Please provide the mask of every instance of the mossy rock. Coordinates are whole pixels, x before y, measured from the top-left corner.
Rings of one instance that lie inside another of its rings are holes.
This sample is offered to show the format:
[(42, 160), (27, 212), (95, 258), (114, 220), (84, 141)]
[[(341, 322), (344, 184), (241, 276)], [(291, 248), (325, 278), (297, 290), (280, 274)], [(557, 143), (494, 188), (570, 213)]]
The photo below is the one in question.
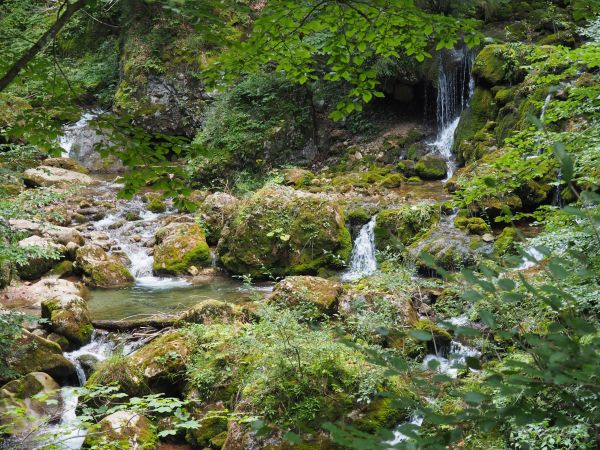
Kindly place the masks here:
[(459, 124), (455, 133), (454, 150), (461, 162), (472, 162), (477, 160), (487, 153), (494, 143), (493, 136), (489, 131), (488, 123), (496, 118), (498, 111), (493, 94), (490, 90), (478, 87), (475, 91), (468, 108), (462, 114)]
[(198, 224), (192, 223), (172, 223), (164, 227), (159, 229), (155, 235), (157, 244), (154, 248), (154, 260), (153, 269), (155, 273), (167, 275), (179, 275), (186, 274), (192, 266), (201, 267), (209, 266), (212, 261), (210, 250), (206, 241), (205, 235), (202, 229)]
[(162, 199), (158, 196), (154, 196), (154, 197), (150, 199), (146, 205), (146, 207), (150, 212), (157, 213), (163, 213), (167, 210), (167, 206), (165, 202), (161, 200)]
[[(114, 384), (119, 386), (120, 391), (132, 396), (141, 396), (151, 394), (150, 388), (145, 384), (143, 374), (141, 368), (131, 364), (131, 360), (127, 357), (120, 355), (113, 355), (98, 363), (86, 383), (84, 387), (104, 386)], [(100, 397), (98, 400), (102, 403), (110, 403), (111, 400)]]
[(501, 257), (507, 255), (514, 254), (517, 249), (517, 243), (523, 239), (516, 228), (512, 227), (505, 227), (494, 243), (494, 252), (497, 256)]
[(543, 204), (548, 200), (553, 188), (549, 182), (544, 182), (533, 180), (527, 180), (526, 183), (517, 190), (517, 194), (521, 200), (524, 208), (532, 209)]
[(283, 170), (284, 179), (286, 184), (293, 187), (300, 188), (309, 184), (315, 177), (314, 173), (308, 170), (299, 168), (292, 168)]
[(103, 418), (97, 425), (92, 427), (85, 439), (82, 446), (83, 449), (100, 448), (110, 448), (129, 449), (152, 450), (157, 448), (158, 438), (154, 431), (153, 425), (145, 416), (140, 413), (129, 411), (117, 411)]
[(374, 230), (376, 247), (379, 249), (384, 249), (388, 247), (392, 249), (402, 249), (409, 244), (421, 233), (429, 228), (439, 220), (439, 210), (434, 203), (417, 203), (419, 204), (406, 205), (393, 209), (384, 210), (379, 213), (376, 218), (376, 224)]
[(352, 209), (348, 211), (346, 216), (348, 222), (352, 227), (356, 226), (360, 226), (364, 225), (370, 221), (372, 214), (366, 209), (361, 207), (361, 208)]
[(489, 232), (490, 228), (488, 224), (482, 219), (477, 217), (472, 218), (464, 217), (457, 217), (454, 223), (457, 228), (464, 229), (473, 234), (482, 235)]
[(284, 279), (275, 285), (272, 295), (269, 300), (270, 303), (289, 308), (302, 308), (312, 318), (317, 318), (323, 315), (331, 315), (336, 312), (339, 297), (342, 291), (341, 285), (335, 282), (322, 278), (310, 276), (291, 276)]
[(398, 161), (396, 168), (398, 171), (407, 177), (412, 177), (416, 175), (415, 165), (415, 161), (411, 160), (403, 160), (399, 162)]
[(472, 72), (479, 84), (486, 85), (490, 87), (498, 85), (505, 85), (518, 82), (523, 79), (525, 72), (519, 68), (524, 61), (524, 55), (519, 51), (515, 51), (506, 44), (492, 44), (483, 48), (476, 57)]
[(102, 288), (116, 288), (128, 286), (134, 282), (134, 278), (127, 267), (120, 262), (115, 260), (108, 261), (101, 261), (93, 266), (84, 278), (84, 281), (91, 286)]
[(380, 185), (386, 188), (396, 188), (400, 187), (405, 180), (405, 177), (402, 175), (397, 173), (393, 173), (386, 176), (380, 181)]
[(34, 280), (39, 278), (51, 269), (59, 260), (63, 258), (66, 251), (65, 247), (54, 243), (47, 239), (34, 235), (19, 241), (18, 245), (23, 249), (27, 248), (40, 250), (37, 256), (30, 257), (25, 264), (17, 266), (17, 270), (19, 277), (25, 280)]
[(75, 296), (63, 296), (59, 298), (53, 298), (44, 300), (41, 305), (41, 312), (42, 318), (49, 320), (49, 328), (56, 333), (67, 338), (72, 345), (78, 347), (90, 342), (93, 329), (87, 307), (86, 303), (81, 297)]
[[(200, 425), (197, 429), (189, 430), (186, 434), (186, 441), (191, 444), (194, 448), (221, 448), (227, 438), (228, 419), (223, 414), (224, 406), (220, 403), (215, 404), (210, 404), (204, 407), (199, 411), (196, 412), (192, 411), (192, 417), (199, 421)], [(216, 445), (220, 442), (220, 446)]]
[(416, 176), (411, 176), (407, 181), (408, 184), (413, 185), (417, 185), (422, 184), (423, 180), (420, 177)]
[(448, 169), (447, 164), (445, 160), (441, 158), (432, 156), (428, 156), (418, 161), (415, 166), (415, 170), (417, 174), (421, 179), (428, 180), (440, 180), (445, 178), (447, 174)]
[(323, 196), (297, 191), (292, 188), (274, 185), (268, 185), (243, 202), (224, 231), (217, 249), (221, 262), (226, 269), (234, 274), (248, 274), (256, 278), (264, 278), (270, 275), (280, 276), (291, 275), (315, 274), (321, 270), (342, 268), (349, 259), (352, 245), (350, 234), (345, 225), (345, 218), (342, 208), (336, 203)]
[(437, 325), (428, 319), (423, 319), (416, 323), (414, 328), (419, 331), (431, 334), (431, 340), (426, 341), (429, 351), (435, 351), (436, 347), (439, 351), (439, 349), (449, 345), (452, 340), (452, 335), (446, 330)]
[(180, 317), (182, 321), (192, 323), (213, 323), (230, 322), (238, 318), (241, 314), (232, 304), (217, 300), (211, 299), (207, 299), (181, 313)]
[(197, 212), (205, 227), (206, 239), (209, 245), (216, 245), (221, 236), (223, 230), (237, 209), (239, 202), (237, 198), (229, 194), (222, 192), (216, 192), (205, 196), (204, 200), (200, 205)]
[[(9, 356), (6, 362), (9, 369), (19, 375), (24, 375), (31, 372), (42, 372), (46, 373), (62, 384), (71, 383), (77, 383), (77, 376), (74, 365), (66, 358), (62, 355), (62, 350), (58, 344), (23, 330), (21, 335), (16, 344), (14, 352)], [(7, 380), (0, 377), (0, 381), (7, 381)]]

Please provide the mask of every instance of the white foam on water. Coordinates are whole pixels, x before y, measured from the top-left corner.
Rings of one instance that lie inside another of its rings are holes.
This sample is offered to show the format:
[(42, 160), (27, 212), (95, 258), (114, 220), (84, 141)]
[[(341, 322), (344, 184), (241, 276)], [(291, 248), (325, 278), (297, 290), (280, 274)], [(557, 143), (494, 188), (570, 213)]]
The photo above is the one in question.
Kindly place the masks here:
[(376, 273), (377, 269), (376, 253), (374, 233), (376, 219), (374, 216), (367, 224), (362, 227), (353, 245), (349, 271), (342, 275), (342, 281), (352, 281)]

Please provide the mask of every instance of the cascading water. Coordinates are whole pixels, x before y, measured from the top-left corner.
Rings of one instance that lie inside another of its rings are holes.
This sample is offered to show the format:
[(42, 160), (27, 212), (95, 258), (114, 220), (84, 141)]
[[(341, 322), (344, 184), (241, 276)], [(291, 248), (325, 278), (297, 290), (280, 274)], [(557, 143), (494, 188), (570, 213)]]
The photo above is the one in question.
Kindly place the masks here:
[(456, 49), (450, 52), (440, 54), (436, 109), (436, 115), (438, 132), (436, 140), (428, 145), (434, 152), (446, 160), (448, 167), (447, 180), (452, 177), (456, 168), (456, 163), (452, 150), (454, 143), (454, 135), (459, 124), (462, 111), (467, 107), (474, 91), (475, 83), (471, 75), (474, 59), (474, 55), (465, 49)]
[(425, 356), (423, 363), (423, 368), (427, 370), (430, 366), (431, 361), (437, 361), (437, 372), (444, 374), (452, 378), (456, 378), (460, 368), (465, 366), (467, 356), (468, 357), (478, 357), (482, 354), (479, 350), (465, 345), (457, 341), (452, 341), (447, 352), (447, 357), (440, 354), (436, 355), (432, 354)]
[[(147, 210), (144, 203), (138, 197), (129, 201), (120, 200), (116, 201), (116, 212), (107, 216), (94, 224), (95, 230), (104, 232), (117, 244), (112, 247), (122, 252), (128, 257), (130, 270), (135, 279), (136, 285), (151, 289), (170, 289), (190, 285), (185, 279), (159, 277), (153, 276), (153, 263), (154, 259), (146, 243), (151, 241), (157, 230), (161, 225), (161, 217), (169, 212), (162, 214), (154, 213)], [(138, 220), (126, 221), (127, 213), (136, 212), (140, 215)]]
[[(58, 423), (41, 430), (39, 434), (44, 437), (45, 445), (51, 445), (66, 449), (77, 450), (81, 448), (87, 432), (81, 427), (77, 417), (76, 411), (79, 399), (77, 387), (70, 386), (66, 386), (61, 389), (61, 394), (63, 402), (62, 414)], [(73, 352), (65, 353), (64, 356), (72, 362), (76, 369), (80, 386), (84, 385), (86, 381), (86, 375), (81, 362), (83, 357), (90, 357), (97, 361), (101, 361), (107, 358), (115, 350), (115, 342), (110, 340), (107, 333), (103, 333), (98, 331), (94, 331), (90, 343)]]
[(362, 227), (354, 243), (350, 263), (350, 270), (341, 277), (345, 281), (352, 281), (374, 273), (377, 271), (376, 253), (374, 233), (376, 219), (374, 216), (367, 224)]

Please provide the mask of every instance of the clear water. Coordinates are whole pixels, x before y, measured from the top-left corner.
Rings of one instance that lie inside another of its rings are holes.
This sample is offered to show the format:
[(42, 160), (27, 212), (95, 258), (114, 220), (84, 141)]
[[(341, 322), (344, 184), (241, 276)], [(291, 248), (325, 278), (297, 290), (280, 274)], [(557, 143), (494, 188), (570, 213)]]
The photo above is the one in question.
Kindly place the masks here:
[[(165, 280), (166, 285), (158, 287), (141, 283), (124, 289), (110, 290), (93, 290), (88, 306), (91, 316), (95, 320), (116, 320), (139, 317), (156, 314), (174, 314), (182, 311), (208, 299), (213, 299), (238, 304), (250, 300), (251, 292), (240, 281), (222, 276), (218, 276), (202, 284), (196, 285), (173, 285), (171, 281)], [(270, 285), (260, 285), (256, 287), (260, 291), (270, 291)]]

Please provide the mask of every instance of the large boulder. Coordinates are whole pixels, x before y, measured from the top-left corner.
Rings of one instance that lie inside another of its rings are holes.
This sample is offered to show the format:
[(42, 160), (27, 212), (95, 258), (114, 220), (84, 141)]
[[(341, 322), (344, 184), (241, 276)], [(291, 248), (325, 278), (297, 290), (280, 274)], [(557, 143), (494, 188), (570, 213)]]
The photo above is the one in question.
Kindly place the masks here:
[(235, 274), (248, 274), (254, 277), (263, 278), (272, 275), (280, 276), (289, 275), (314, 274), (323, 269), (338, 269), (344, 266), (350, 255), (352, 245), (350, 235), (345, 225), (344, 213), (338, 204), (324, 196), (298, 191), (288, 187), (268, 185), (243, 202), (223, 233), (218, 245), (218, 252), (221, 262), (226, 269)]
[(439, 220), (439, 207), (432, 203), (419, 203), (405, 205), (392, 209), (387, 209), (380, 212), (376, 217), (376, 222), (374, 230), (376, 247), (382, 250), (389, 247), (392, 250), (401, 250), (412, 242), (421, 233), (427, 230)]
[(159, 229), (156, 233), (155, 237), (157, 245), (154, 248), (154, 260), (153, 269), (156, 274), (179, 275), (188, 273), (192, 266), (197, 267), (210, 266), (212, 259), (211, 254), (202, 228), (198, 224), (192, 223), (181, 223), (175, 222)]
[[(0, 429), (6, 430), (9, 435), (25, 435), (43, 424), (56, 422), (60, 417), (63, 403), (59, 385), (51, 376), (42, 372), (32, 372), (18, 379), (11, 381), (0, 388)], [(33, 397), (38, 395), (40, 398)]]
[(74, 228), (64, 227), (56, 225), (21, 219), (11, 219), (9, 222), (10, 227), (14, 230), (46, 238), (57, 244), (66, 245), (72, 243), (80, 246), (84, 244), (84, 239), (80, 232)]
[(45, 166), (40, 166), (40, 167), (29, 169), (24, 172), (23, 177), (26, 184), (33, 187), (45, 187), (68, 188), (79, 185), (89, 185), (94, 183), (94, 179), (85, 174), (57, 167)]
[(39, 278), (53, 267), (63, 256), (66, 251), (64, 246), (53, 243), (47, 239), (36, 236), (31, 236), (18, 242), (19, 247), (26, 251), (30, 256), (26, 263), (18, 266), (18, 273), (21, 278), (25, 280), (33, 280)]
[(207, 241), (210, 245), (216, 245), (221, 235), (223, 229), (234, 213), (239, 203), (238, 199), (224, 192), (217, 192), (209, 195), (205, 198), (198, 211), (200, 217), (207, 226), (208, 232), (206, 237)]
[(54, 279), (44, 278), (39, 281), (31, 285), (10, 286), (0, 293), (0, 303), (9, 309), (31, 310), (39, 314), (39, 308), (44, 300), (57, 297), (76, 296), (85, 297), (87, 293), (82, 285), (63, 279)]
[(337, 310), (337, 305), (339, 297), (342, 291), (341, 285), (335, 282), (322, 278), (311, 276), (290, 276), (277, 283), (269, 300), (270, 303), (292, 308), (297, 307), (308, 308), (312, 310), (308, 313), (317, 316), (323, 314), (333, 315)]
[(82, 346), (90, 341), (93, 329), (85, 301), (79, 296), (72, 295), (52, 298), (43, 301), (41, 306), (42, 318), (49, 320), (49, 327), (52, 331), (65, 337), (76, 347)]
[(417, 174), (421, 179), (426, 180), (440, 180), (445, 178), (448, 170), (447, 163), (444, 159), (439, 157), (433, 156), (426, 156), (417, 162), (415, 166), (415, 170)]
[(435, 262), (437, 266), (447, 271), (457, 271), (465, 267), (470, 267), (474, 266), (484, 257), (492, 254), (492, 246), (484, 241), (478, 236), (469, 235), (467, 232), (454, 228), (439, 226), (428, 233), (420, 240), (411, 245), (408, 249), (408, 260), (414, 263), (421, 272), (427, 274), (435, 273), (435, 269), (430, 267), (427, 260), (422, 258), (422, 253), (431, 256)]
[(130, 395), (144, 395), (152, 392), (173, 395), (179, 395), (183, 392), (186, 369), (186, 363), (192, 351), (192, 343), (184, 331), (173, 331), (162, 335), (142, 347), (130, 356), (110, 358), (100, 363), (92, 375), (88, 380), (87, 385), (102, 385), (112, 383), (119, 383), (122, 391)]
[(18, 374), (24, 375), (31, 372), (45, 372), (62, 384), (73, 384), (77, 383), (77, 376), (75, 367), (68, 359), (63, 356), (62, 351), (59, 345), (22, 329), (22, 334), (16, 343), (15, 350), (11, 356), (7, 359), (7, 365), (9, 369)]
[(82, 448), (114, 448), (150, 450), (156, 448), (158, 439), (154, 431), (152, 424), (145, 416), (140, 413), (131, 411), (117, 411), (103, 418), (97, 425), (93, 426), (84, 441)]
[(88, 244), (77, 249), (76, 256), (75, 267), (84, 274), (84, 282), (90, 286), (104, 288), (114, 288), (123, 287), (133, 283), (134, 278), (127, 267), (115, 256), (107, 254), (103, 248), (94, 244)]

